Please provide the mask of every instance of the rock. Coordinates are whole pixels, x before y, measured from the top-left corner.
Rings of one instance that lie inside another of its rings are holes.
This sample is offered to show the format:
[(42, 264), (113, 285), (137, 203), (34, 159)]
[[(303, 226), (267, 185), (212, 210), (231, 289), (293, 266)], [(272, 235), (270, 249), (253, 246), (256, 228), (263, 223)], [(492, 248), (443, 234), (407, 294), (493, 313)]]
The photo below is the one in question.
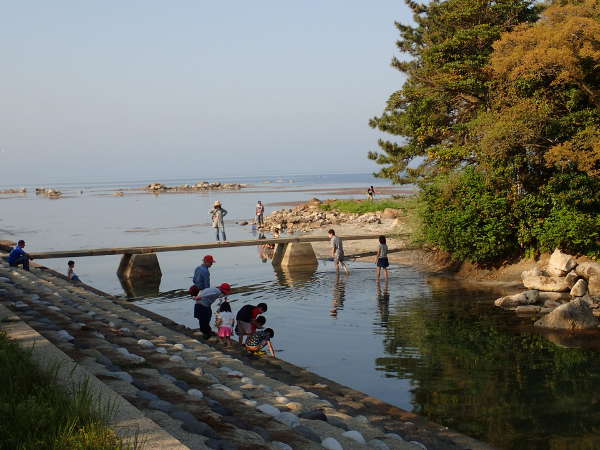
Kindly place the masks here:
[(571, 289), (570, 294), (571, 296), (575, 297), (579, 297), (584, 296), (587, 292), (588, 288), (588, 284), (586, 280), (582, 279), (579, 279)]
[(184, 361), (182, 357), (178, 355), (173, 355), (169, 357), (169, 360), (173, 362), (182, 362)]
[(303, 436), (308, 439), (315, 442), (319, 443), (321, 442), (321, 438), (315, 431), (308, 427), (304, 425), (299, 425), (295, 427), (294, 428), (294, 432), (295, 431)]
[(590, 276), (600, 276), (600, 263), (594, 262), (583, 262), (577, 266), (575, 270), (578, 275), (585, 278), (589, 280)]
[(227, 392), (231, 392), (232, 390), (232, 389), (222, 384), (213, 384), (208, 388), (218, 390), (222, 390)]
[(300, 425), (300, 423), (299, 419), (295, 414), (288, 412), (282, 412), (275, 416), (274, 415), (275, 420), (288, 426), (293, 429), (296, 426)]
[(244, 226), (248, 225), (248, 221), (241, 221), (240, 220), (239, 225)]
[(539, 292), (536, 290), (529, 290), (520, 293), (508, 296), (502, 297), (496, 300), (495, 303), (496, 306), (508, 308), (509, 307), (515, 307), (521, 305), (527, 305), (534, 304), (538, 301), (539, 297)]
[(544, 308), (548, 308), (553, 309), (561, 305), (561, 303), (553, 300), (548, 300), (544, 302)]
[(378, 439), (371, 439), (367, 444), (368, 446), (377, 450), (389, 450), (389, 446), (384, 442)]
[(542, 302), (550, 300), (557, 302), (561, 302), (570, 301), (571, 299), (570, 294), (566, 292), (539, 292), (539, 298), (540, 302)]
[(137, 341), (138, 345), (145, 348), (153, 348), (156, 346), (150, 341), (145, 339), (141, 339)]
[(417, 441), (409, 441), (409, 443), (417, 446), (424, 450), (428, 450), (426, 446), (422, 443)]
[(332, 450), (343, 450), (343, 448), (339, 442), (334, 438), (330, 437), (324, 439), (321, 443), (321, 444), (325, 449)]
[(401, 441), (405, 441), (404, 440), (401, 436), (396, 433), (386, 433), (385, 436), (387, 438)]
[(182, 350), (181, 351), (185, 349), (185, 346), (183, 344), (177, 343), (179, 344), (174, 344), (173, 347), (174, 348), (178, 350)]
[(252, 407), (256, 407), (257, 403), (257, 401), (253, 400), (245, 399), (241, 399), (240, 401), (247, 406)]
[(182, 380), (176, 380), (173, 384), (181, 389), (186, 392), (190, 389), (190, 387), (187, 382), (186, 382)]
[(155, 409), (164, 412), (168, 414), (170, 412), (174, 409), (174, 405), (170, 402), (158, 399), (159, 400), (154, 400), (149, 403), (148, 407), (151, 409)]
[(293, 450), (292, 447), (282, 442), (276, 441), (274, 441), (271, 443), (274, 448), (281, 450)]
[(558, 307), (550, 313), (535, 322), (535, 326), (545, 328), (571, 330), (578, 330), (596, 328), (600, 323), (597, 318), (593, 315), (592, 311), (586, 303), (580, 299), (576, 299), (571, 302), (562, 305)]
[(538, 313), (541, 309), (541, 307), (536, 305), (520, 305), (522, 306), (517, 306), (515, 310), (516, 313), (525, 314), (533, 314)]
[(274, 417), (280, 414), (280, 413), (279, 409), (271, 405), (267, 404), (263, 404), (255, 408), (262, 412), (270, 416)]
[(187, 392), (192, 398), (196, 400), (200, 400), (204, 398), (204, 395), (200, 390), (196, 389), (189, 389)]
[(133, 381), (133, 377), (129, 374), (127, 372), (121, 371), (117, 371), (119, 372), (113, 372), (112, 375), (113, 376), (129, 383), (132, 383)]
[(600, 297), (600, 275), (593, 275), (589, 277), (588, 284), (588, 294), (594, 297)]
[(575, 284), (579, 277), (575, 270), (571, 270), (565, 277), (565, 280), (570, 287), (572, 288)]
[(397, 209), (389, 208), (385, 208), (381, 215), (381, 218), (388, 219), (394, 219), (398, 217), (401, 213), (401, 211)]
[(523, 276), (522, 274), (523, 283), (525, 287), (529, 289), (533, 289), (542, 291), (559, 292), (565, 292), (570, 290), (569, 286), (564, 277), (548, 276)]
[(71, 335), (65, 330), (60, 330), (56, 332), (56, 334), (57, 338), (62, 341), (71, 341), (75, 339), (72, 335)]
[(330, 425), (340, 428), (346, 431), (350, 430), (349, 429), (348, 425), (342, 420), (337, 417), (331, 416), (327, 416), (327, 420)]
[(362, 444), (365, 444), (366, 442), (364, 438), (361, 433), (355, 430), (351, 430), (343, 433), (342, 432), (342, 436), (349, 438), (353, 440)]
[(182, 429), (191, 433), (202, 435), (210, 438), (211, 439), (218, 439), (218, 435), (212, 427), (204, 423), (197, 420), (192, 421), (188, 421), (184, 422), (181, 427)]
[(149, 401), (159, 400), (159, 397), (156, 395), (150, 392), (142, 390), (141, 390), (136, 393), (136, 395), (140, 398)]
[(557, 248), (552, 254), (548, 262), (546, 270), (550, 276), (562, 277), (565, 276), (568, 272), (575, 268), (577, 264), (574, 258), (570, 255), (563, 253)]
[(327, 417), (323, 411), (321, 410), (312, 410), (310, 411), (304, 412), (299, 414), (299, 417), (305, 419), (312, 420), (316, 420), (327, 421)]

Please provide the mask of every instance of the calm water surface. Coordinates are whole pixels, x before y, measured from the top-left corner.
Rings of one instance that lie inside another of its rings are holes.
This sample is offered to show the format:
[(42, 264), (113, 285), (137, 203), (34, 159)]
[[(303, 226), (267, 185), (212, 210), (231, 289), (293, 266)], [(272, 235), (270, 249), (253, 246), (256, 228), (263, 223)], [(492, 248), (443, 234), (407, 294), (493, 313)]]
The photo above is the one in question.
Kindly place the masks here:
[[(241, 292), (231, 297), (235, 311), (245, 303), (268, 302), (267, 324), (276, 331), (274, 342), (281, 358), (477, 438), (506, 449), (600, 449), (600, 363), (597, 350), (566, 347), (564, 337), (537, 335), (528, 320), (493, 307), (494, 292), (461, 289), (444, 280), (425, 276), (409, 267), (395, 266), (388, 286), (376, 283), (372, 264), (351, 263), (352, 274), (336, 276), (332, 263), (322, 261), (316, 271), (308, 273), (275, 272), (270, 262), (262, 262), (257, 248), (245, 247), (211, 251), (217, 261), (212, 270), (212, 283), (230, 282)], [(27, 239), (31, 251), (56, 249), (211, 241), (213, 232), (207, 225), (207, 209), (217, 197), (230, 212), (231, 221), (251, 217), (258, 196), (266, 203), (311, 198), (316, 192), (283, 192), (289, 186), (276, 186), (273, 193), (224, 193), (113, 197), (102, 192), (109, 184), (79, 193), (79, 187), (73, 185), (70, 198), (55, 201), (28, 196), (0, 199), (0, 239)], [(156, 286), (127, 286), (137, 304), (191, 327), (198, 327), (191, 315), (193, 306), (190, 298), (181, 291), (191, 285), (191, 274), (205, 252), (160, 253), (159, 257), (164, 276)], [(75, 269), (86, 282), (117, 295), (125, 295), (115, 273), (120, 257), (79, 258)], [(229, 240), (257, 237), (250, 228), (228, 224)], [(328, 180), (290, 184), (299, 187), (322, 187)], [(64, 272), (67, 262), (47, 260), (46, 265)], [(352, 186), (353, 178), (330, 183), (330, 187)]]

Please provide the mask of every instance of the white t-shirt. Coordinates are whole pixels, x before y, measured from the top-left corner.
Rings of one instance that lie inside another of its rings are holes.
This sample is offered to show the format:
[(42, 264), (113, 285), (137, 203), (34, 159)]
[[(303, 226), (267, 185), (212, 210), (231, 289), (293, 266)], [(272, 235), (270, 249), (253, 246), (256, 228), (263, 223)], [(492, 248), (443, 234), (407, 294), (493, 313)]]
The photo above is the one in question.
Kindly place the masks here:
[(221, 320), (221, 326), (233, 328), (233, 324), (235, 319), (234, 314), (231, 312), (224, 311), (218, 313)]

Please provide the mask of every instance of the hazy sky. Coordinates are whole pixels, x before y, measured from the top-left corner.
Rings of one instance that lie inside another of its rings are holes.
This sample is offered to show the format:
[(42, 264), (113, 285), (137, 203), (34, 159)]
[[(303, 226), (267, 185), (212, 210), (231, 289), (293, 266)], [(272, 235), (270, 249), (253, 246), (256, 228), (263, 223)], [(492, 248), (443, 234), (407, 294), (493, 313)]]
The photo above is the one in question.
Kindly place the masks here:
[(376, 166), (365, 158), (368, 151), (376, 148), (378, 133), (368, 128), (368, 118), (381, 113), (388, 95), (402, 85), (402, 75), (389, 66), (398, 35), (392, 21), (409, 21), (409, 11), (401, 0), (241, 1), (220, 2), (196, 0), (152, 1), (0, 0), (0, 184), (18, 183), (24, 177), (30, 182), (54, 179), (163, 177), (312, 173), (376, 170)]

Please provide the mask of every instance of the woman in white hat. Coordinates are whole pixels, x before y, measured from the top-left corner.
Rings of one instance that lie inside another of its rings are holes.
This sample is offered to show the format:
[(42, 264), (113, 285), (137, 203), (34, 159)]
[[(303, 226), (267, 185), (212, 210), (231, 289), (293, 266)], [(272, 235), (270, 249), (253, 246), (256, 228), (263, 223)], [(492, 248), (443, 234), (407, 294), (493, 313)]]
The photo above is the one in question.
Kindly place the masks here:
[(222, 237), (223, 241), (226, 241), (226, 236), (224, 228), (224, 216), (227, 215), (227, 211), (221, 207), (221, 202), (217, 200), (214, 203), (214, 207), (209, 213), (211, 217), (212, 222), (212, 226), (216, 229), (216, 236), (217, 242), (219, 239), (219, 230), (221, 230)]

